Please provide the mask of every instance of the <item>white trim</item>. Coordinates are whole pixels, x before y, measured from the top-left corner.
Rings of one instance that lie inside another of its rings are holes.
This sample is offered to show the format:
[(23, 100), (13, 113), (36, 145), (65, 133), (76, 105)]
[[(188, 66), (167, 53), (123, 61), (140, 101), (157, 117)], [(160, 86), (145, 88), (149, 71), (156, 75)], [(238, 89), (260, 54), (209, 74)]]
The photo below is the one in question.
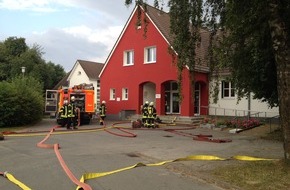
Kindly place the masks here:
[[(145, 47), (144, 50), (144, 64), (149, 64), (158, 62), (157, 61), (157, 47), (155, 46), (147, 46), (149, 47)], [(148, 52), (149, 50), (152, 54), (152, 58), (155, 57), (155, 60), (149, 61), (148, 60)], [(151, 50), (155, 49), (155, 52), (151, 51)]]
[[(123, 66), (130, 66), (134, 65), (134, 50), (127, 50), (123, 51)], [(128, 54), (130, 58), (129, 59), (128, 61), (128, 58)], [(130, 61), (132, 62), (129, 63), (127, 62)]]
[(128, 100), (129, 96), (129, 92), (128, 88), (122, 88), (122, 100)]
[(110, 88), (110, 93), (109, 91), (110, 95), (109, 93), (110, 97), (109, 96), (110, 99), (108, 100), (116, 100), (116, 89), (114, 88)]

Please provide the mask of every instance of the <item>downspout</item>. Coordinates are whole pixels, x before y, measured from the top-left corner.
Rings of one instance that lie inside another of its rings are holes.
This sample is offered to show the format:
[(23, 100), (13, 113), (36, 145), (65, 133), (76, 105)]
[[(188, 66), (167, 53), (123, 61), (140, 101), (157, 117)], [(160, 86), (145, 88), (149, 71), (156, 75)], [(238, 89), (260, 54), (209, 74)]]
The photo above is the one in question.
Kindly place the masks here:
[(250, 119), (251, 111), (251, 91), (248, 95), (248, 121)]

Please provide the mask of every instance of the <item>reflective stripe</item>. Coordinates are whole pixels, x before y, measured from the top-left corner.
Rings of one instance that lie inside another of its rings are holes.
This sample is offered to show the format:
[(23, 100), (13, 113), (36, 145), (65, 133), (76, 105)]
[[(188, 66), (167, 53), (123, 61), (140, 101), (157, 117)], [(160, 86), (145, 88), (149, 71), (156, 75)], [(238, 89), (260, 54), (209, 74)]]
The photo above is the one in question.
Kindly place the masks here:
[(67, 113), (68, 117), (75, 117), (75, 111), (76, 113), (75, 106), (75, 105), (71, 103), (68, 105), (68, 115)]
[(63, 118), (67, 118), (68, 114), (68, 107), (69, 106), (65, 105), (61, 108), (61, 113), (60, 117)]

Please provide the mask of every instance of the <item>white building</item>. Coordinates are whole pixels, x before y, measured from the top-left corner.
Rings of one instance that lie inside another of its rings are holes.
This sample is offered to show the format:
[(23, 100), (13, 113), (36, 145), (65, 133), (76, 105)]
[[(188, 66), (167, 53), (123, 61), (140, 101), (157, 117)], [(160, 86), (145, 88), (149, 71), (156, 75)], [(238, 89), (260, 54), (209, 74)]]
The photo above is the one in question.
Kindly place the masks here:
[[(253, 98), (253, 94), (251, 94), (250, 98), (242, 98), (239, 102), (233, 84), (225, 79), (221, 78), (218, 88), (219, 88), (218, 99), (217, 103), (214, 103), (214, 97), (210, 96), (208, 112), (209, 112), (209, 115), (228, 116), (242, 116), (263, 117), (268, 117), (266, 118), (273, 117), (279, 115), (279, 108), (277, 107), (270, 108), (267, 103)], [(215, 81), (211, 81), (210, 90), (211, 93), (213, 90)]]

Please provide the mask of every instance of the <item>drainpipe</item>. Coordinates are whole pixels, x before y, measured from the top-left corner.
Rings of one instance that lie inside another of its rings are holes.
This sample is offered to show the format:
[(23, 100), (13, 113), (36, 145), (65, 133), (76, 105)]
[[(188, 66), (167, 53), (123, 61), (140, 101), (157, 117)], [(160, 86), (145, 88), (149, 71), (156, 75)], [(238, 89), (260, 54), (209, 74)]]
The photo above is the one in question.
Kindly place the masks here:
[(251, 93), (249, 93), (248, 98), (248, 121), (250, 119), (251, 111)]

